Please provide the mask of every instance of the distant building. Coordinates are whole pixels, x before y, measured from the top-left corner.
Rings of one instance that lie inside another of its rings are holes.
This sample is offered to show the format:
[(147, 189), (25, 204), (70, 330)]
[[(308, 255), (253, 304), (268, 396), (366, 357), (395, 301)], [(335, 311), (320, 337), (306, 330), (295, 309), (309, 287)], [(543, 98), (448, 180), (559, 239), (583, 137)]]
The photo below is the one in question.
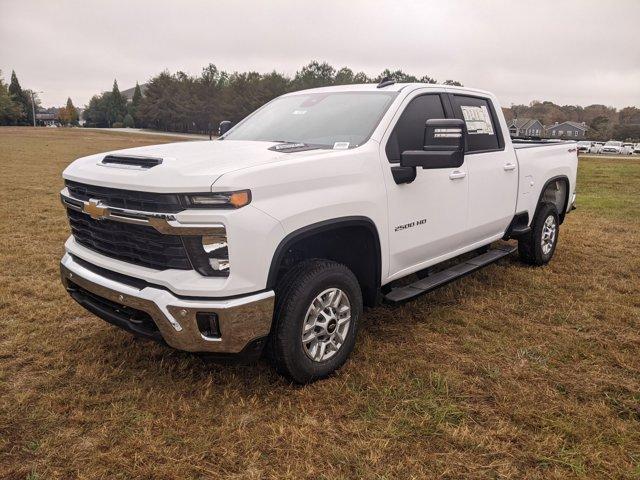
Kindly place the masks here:
[(36, 123), (39, 125), (44, 126), (59, 125), (59, 120), (58, 122), (57, 114), (53, 113), (36, 113)]
[(509, 125), (509, 132), (512, 137), (541, 137), (544, 132), (544, 126), (539, 120), (526, 118), (514, 118)]
[[(135, 91), (135, 87), (134, 87), (121, 91), (121, 94), (127, 98), (127, 102), (131, 102)], [(140, 84), (141, 94), (144, 96), (146, 92), (148, 85), (149, 84), (144, 83)]]
[(551, 138), (583, 139), (589, 127), (583, 122), (581, 123), (577, 122), (567, 121), (560, 123), (556, 122), (555, 124), (546, 128), (546, 135)]

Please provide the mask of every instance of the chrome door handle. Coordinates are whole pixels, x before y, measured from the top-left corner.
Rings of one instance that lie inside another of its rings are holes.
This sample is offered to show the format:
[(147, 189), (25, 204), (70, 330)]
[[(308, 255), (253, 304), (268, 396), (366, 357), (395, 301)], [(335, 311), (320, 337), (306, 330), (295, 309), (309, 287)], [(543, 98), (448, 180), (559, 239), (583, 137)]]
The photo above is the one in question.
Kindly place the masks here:
[(466, 172), (456, 170), (451, 173), (450, 172), (449, 178), (452, 180), (461, 179), (465, 177), (466, 177)]
[(514, 170), (516, 169), (516, 165), (513, 163), (508, 163), (503, 166), (503, 167), (505, 171), (509, 171)]

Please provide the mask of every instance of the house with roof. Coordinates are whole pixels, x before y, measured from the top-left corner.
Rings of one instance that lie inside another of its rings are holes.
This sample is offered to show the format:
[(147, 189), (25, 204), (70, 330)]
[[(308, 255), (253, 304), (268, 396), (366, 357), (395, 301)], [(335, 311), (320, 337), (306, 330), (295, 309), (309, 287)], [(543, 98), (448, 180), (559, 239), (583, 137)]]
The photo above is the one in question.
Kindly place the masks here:
[(560, 123), (556, 122), (554, 125), (546, 127), (546, 135), (551, 138), (581, 139), (585, 139), (586, 132), (589, 128), (585, 122), (579, 122), (568, 121)]
[(527, 118), (514, 118), (509, 125), (509, 132), (512, 137), (541, 137), (544, 132), (544, 126), (539, 120)]
[(47, 126), (52, 126), (60, 124), (57, 117), (57, 114), (53, 113), (36, 113), (36, 121), (38, 125)]

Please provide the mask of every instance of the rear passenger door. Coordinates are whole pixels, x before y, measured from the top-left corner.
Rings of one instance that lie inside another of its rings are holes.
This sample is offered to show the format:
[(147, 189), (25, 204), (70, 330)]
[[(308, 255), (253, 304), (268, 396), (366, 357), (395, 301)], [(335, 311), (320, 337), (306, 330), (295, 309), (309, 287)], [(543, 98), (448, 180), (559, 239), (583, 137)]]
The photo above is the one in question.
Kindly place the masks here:
[(465, 159), (468, 171), (469, 205), (467, 227), (470, 245), (503, 235), (514, 215), (518, 188), (518, 166), (513, 149), (506, 149), (499, 121), (491, 99), (477, 96), (450, 94), (455, 117), (465, 120), (468, 132)]
[(465, 242), (465, 233), (467, 210), (467, 191), (466, 162), (456, 168), (416, 169), (416, 178), (410, 183), (396, 183), (391, 170), (399, 165), (401, 152), (409, 150), (422, 150), (424, 146), (425, 122), (429, 119), (451, 118), (452, 112), (447, 94), (417, 92), (405, 100), (392, 123), (391, 130), (382, 138), (381, 150), (387, 161), (382, 161), (388, 201), (390, 276), (399, 276), (421, 268), (416, 267), (460, 248)]

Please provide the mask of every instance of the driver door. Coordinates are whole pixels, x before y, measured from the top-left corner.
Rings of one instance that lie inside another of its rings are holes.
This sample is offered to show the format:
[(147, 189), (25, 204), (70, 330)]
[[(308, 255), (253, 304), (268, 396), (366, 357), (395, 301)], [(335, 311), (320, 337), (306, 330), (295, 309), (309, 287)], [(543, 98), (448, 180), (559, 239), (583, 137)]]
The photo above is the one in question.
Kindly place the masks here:
[(395, 125), (386, 133), (380, 148), (384, 148), (383, 167), (388, 199), (389, 257), (389, 277), (399, 277), (438, 262), (440, 258), (466, 245), (466, 228), (468, 204), (468, 175), (466, 160), (460, 167), (424, 169), (417, 166), (415, 179), (410, 183), (396, 183), (392, 174), (392, 168), (399, 165), (401, 153), (408, 150), (422, 150), (424, 146), (425, 122), (429, 119), (442, 119), (454, 117), (446, 95), (427, 93), (418, 93), (406, 100), (394, 119)]

